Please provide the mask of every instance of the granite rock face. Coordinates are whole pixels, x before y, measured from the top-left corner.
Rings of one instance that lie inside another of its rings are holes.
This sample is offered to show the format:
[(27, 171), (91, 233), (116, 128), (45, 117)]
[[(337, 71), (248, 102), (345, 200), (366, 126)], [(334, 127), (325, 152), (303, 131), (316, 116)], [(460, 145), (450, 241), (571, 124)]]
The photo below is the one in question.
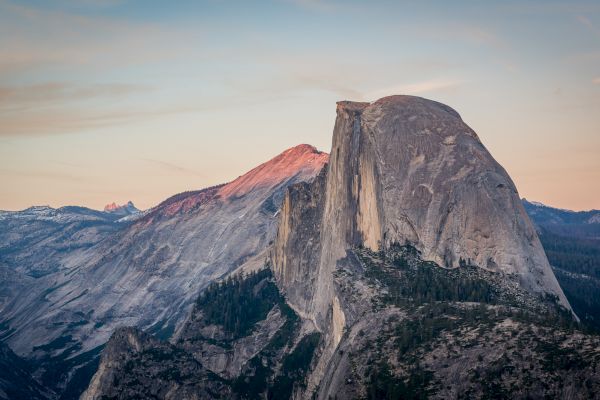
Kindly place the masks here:
[[(396, 96), (382, 99), (360, 111), (346, 111), (344, 103), (340, 105), (340, 117), (360, 120), (360, 132), (358, 141), (358, 195), (356, 199), (358, 210), (354, 240), (374, 248), (379, 241), (385, 246), (395, 242), (415, 244), (423, 253), (425, 258), (447, 267), (458, 267), (460, 258), (488, 270), (518, 275), (526, 288), (532, 291), (557, 295), (564, 306), (568, 304), (550, 268), (534, 228), (522, 206), (516, 187), (506, 172), (493, 158), (473, 131), (466, 125), (455, 111), (444, 105), (423, 99), (404, 96)], [(371, 174), (376, 175), (375, 186), (371, 184)], [(356, 152), (355, 146), (351, 146), (351, 152)]]
[[(344, 257), (349, 246), (361, 245), (377, 250), (380, 246), (387, 247), (394, 243), (413, 245), (423, 253), (424, 258), (449, 268), (458, 267), (461, 261), (492, 271), (518, 275), (523, 286), (532, 292), (556, 295), (562, 305), (570, 307), (553, 274), (533, 226), (524, 210), (514, 184), (506, 172), (492, 157), (473, 130), (464, 123), (456, 111), (440, 103), (412, 96), (391, 96), (372, 103), (339, 102), (326, 183), (315, 181), (313, 193), (306, 194), (304, 202), (294, 199), (300, 189), (295, 188), (286, 195), (277, 241), (273, 253), (274, 268), (283, 287), (295, 282), (294, 277), (298, 270), (311, 270), (315, 277), (317, 296), (309, 299), (293, 295), (290, 301), (322, 322), (332, 301), (330, 297), (331, 275), (337, 261)], [(291, 225), (289, 221), (308, 208), (317, 209), (321, 208), (323, 214), (310, 217), (312, 237), (306, 239), (307, 246), (314, 246), (319, 259), (316, 263), (314, 254), (299, 256), (285, 252), (292, 247), (308, 251), (308, 247), (296, 243), (299, 233), (289, 230), (305, 230), (302, 222)], [(287, 205), (296, 202), (297, 210)]]
[(313, 374), (313, 385), (318, 384), (346, 326), (347, 313), (341, 305), (334, 283), (333, 274), (347, 259), (349, 250), (360, 245), (373, 250), (386, 249), (395, 244), (414, 246), (425, 259), (448, 269), (467, 264), (505, 275), (518, 282), (524, 290), (542, 297), (549, 295), (570, 311), (570, 306), (555, 278), (533, 226), (524, 210), (514, 184), (506, 172), (492, 157), (473, 130), (464, 123), (458, 113), (446, 105), (413, 96), (391, 96), (372, 103), (338, 102), (329, 166), (321, 177), (310, 184), (298, 185), (289, 189), (284, 200), (277, 238), (271, 251), (272, 267), (289, 303), (299, 314), (312, 321), (319, 330), (327, 334), (328, 344)]

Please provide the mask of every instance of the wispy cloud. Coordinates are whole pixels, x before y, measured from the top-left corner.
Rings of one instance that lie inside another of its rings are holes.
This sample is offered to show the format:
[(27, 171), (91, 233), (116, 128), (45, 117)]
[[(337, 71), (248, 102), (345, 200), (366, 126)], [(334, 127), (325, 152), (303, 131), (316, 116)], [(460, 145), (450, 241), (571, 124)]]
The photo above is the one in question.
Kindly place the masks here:
[(266, 93), (258, 99), (247, 97), (233, 98), (225, 96), (220, 98), (200, 99), (184, 99), (176, 104), (158, 104), (152, 107), (135, 106), (127, 107), (88, 107), (66, 106), (53, 109), (39, 109), (20, 112), (0, 113), (0, 137), (37, 136), (82, 133), (114, 126), (124, 125), (140, 121), (146, 121), (150, 119), (185, 113), (199, 113), (214, 110), (229, 109), (262, 103), (281, 101), (284, 96)]
[(382, 97), (398, 94), (417, 95), (435, 91), (449, 90), (458, 88), (463, 82), (463, 81), (452, 79), (434, 79), (430, 80), (394, 86), (381, 89), (366, 93), (363, 97), (368, 100), (375, 100)]
[(118, 83), (83, 85), (76, 85), (59, 82), (48, 83), (25, 86), (0, 86), (0, 136), (24, 136), (64, 133), (68, 133), (128, 122), (148, 115), (165, 113), (165, 110), (152, 110), (117, 108), (112, 105), (118, 101), (132, 94), (142, 94), (153, 89), (145, 86)]
[(330, 12), (335, 11), (340, 9), (341, 4), (326, 0), (284, 0), (285, 2), (293, 4), (301, 8), (306, 9), (310, 11), (323, 12)]
[(0, 69), (0, 73), (20, 73), (49, 66), (71, 67), (75, 65), (84, 65), (93, 68), (144, 62), (172, 58), (178, 54), (185, 54), (190, 45), (183, 41), (173, 39), (179, 33), (174, 29), (167, 29), (156, 24), (98, 16), (89, 16), (16, 4), (5, 0), (0, 0)]
[(302, 88), (315, 88), (330, 92), (335, 94), (341, 98), (350, 99), (354, 99), (362, 97), (361, 92), (349, 86), (338, 81), (334, 77), (328, 76), (324, 76), (319, 74), (307, 75), (300, 74), (296, 75), (293, 75), (291, 79), (296, 81)]
[(67, 4), (79, 6), (83, 5), (95, 7), (110, 7), (114, 6), (119, 5), (125, 2), (125, 0), (63, 0), (63, 2)]
[(600, 77), (595, 77), (597, 78), (592, 79), (592, 83), (596, 85), (600, 85)]
[(596, 62), (600, 60), (600, 51), (590, 51), (586, 52), (580, 52), (569, 55), (565, 57), (566, 62), (577, 63), (583, 63)]
[(481, 56), (494, 61), (510, 72), (518, 71), (519, 67), (514, 61), (514, 49), (507, 37), (497, 32), (492, 28), (475, 23), (462, 21), (438, 21), (434, 23), (426, 21), (418, 24), (392, 25), (385, 27), (386, 31), (401, 38), (408, 37), (413, 37), (425, 43), (430, 41), (440, 48), (455, 48), (461, 46), (471, 46), (470, 52), (482, 52)]
[(476, 23), (451, 21), (435, 22), (425, 22), (418, 24), (411, 24), (404, 26), (390, 26), (386, 29), (391, 33), (406, 35), (410, 34), (418, 38), (426, 38), (444, 42), (459, 42), (504, 51), (509, 50), (511, 46), (507, 40), (489, 27), (483, 26)]
[(174, 107), (172, 108), (158, 109), (98, 110), (87, 108), (64, 108), (56, 110), (42, 110), (34, 112), (11, 113), (0, 118), (0, 137), (23, 136), (31, 136), (78, 133), (115, 125), (124, 125), (142, 119), (154, 118), (164, 115), (188, 111), (188, 109), (179, 109)]
[(11, 176), (18, 176), (24, 178), (38, 179), (49, 180), (55, 180), (75, 182), (82, 182), (90, 179), (88, 177), (84, 178), (84, 177), (66, 173), (54, 172), (46, 171), (42, 171), (5, 169), (0, 169), (0, 175)]
[(568, 2), (562, 1), (545, 1), (533, 0), (531, 1), (505, 2), (499, 2), (496, 6), (498, 12), (507, 12), (511, 14), (522, 15), (533, 15), (537, 17), (554, 14), (562, 14), (596, 12), (600, 11), (600, 5), (595, 2), (584, 2), (572, 1)]
[[(23, 5), (7, 0), (0, 0), (0, 137), (76, 133), (201, 108), (204, 104), (179, 102), (175, 105), (164, 97), (150, 104), (143, 95), (155, 88), (134, 83), (137, 76), (124, 77), (124, 82), (90, 83), (88, 77), (93, 76), (92, 82), (103, 76), (117, 77), (126, 76), (120, 72), (132, 65), (148, 65), (166, 60), (176, 65), (180, 57), (194, 57), (201, 54), (195, 34), (185, 34), (175, 28), (133, 19), (124, 19), (91, 13), (85, 15), (70, 11), (88, 7), (116, 5), (114, 0), (86, 0), (85, 4), (71, 0), (62, 0), (67, 7), (38, 7)], [(68, 83), (71, 73), (77, 79), (87, 74), (88, 83)], [(32, 82), (36, 83), (17, 85), (13, 82)], [(54, 81), (52, 76), (58, 76), (61, 81)], [(47, 74), (47, 82), (40, 80)], [(195, 52), (187, 51), (195, 46)]]
[(150, 91), (153, 88), (137, 85), (116, 83), (87, 85), (75, 85), (62, 82), (49, 82), (47, 83), (24, 86), (0, 86), (0, 112), (23, 110), (34, 108), (59, 107), (66, 103), (94, 99), (109, 99), (111, 100), (135, 93)]
[(577, 18), (578, 21), (591, 32), (596, 35), (600, 37), (600, 28), (599, 28), (587, 17), (582, 15), (578, 15)]
[(70, 169), (76, 168), (80, 169), (84, 167), (84, 165), (83, 164), (68, 162), (56, 160), (49, 160), (50, 163), (63, 167), (72, 168)]
[(479, 26), (462, 24), (450, 24), (445, 32), (447, 34), (451, 37), (459, 38), (476, 44), (487, 45), (499, 49), (508, 49), (508, 44), (496, 34), (489, 30)]
[(206, 177), (201, 173), (192, 169), (181, 166), (174, 163), (156, 159), (146, 158), (142, 158), (141, 160), (159, 167), (170, 172), (182, 173), (183, 174), (201, 177)]

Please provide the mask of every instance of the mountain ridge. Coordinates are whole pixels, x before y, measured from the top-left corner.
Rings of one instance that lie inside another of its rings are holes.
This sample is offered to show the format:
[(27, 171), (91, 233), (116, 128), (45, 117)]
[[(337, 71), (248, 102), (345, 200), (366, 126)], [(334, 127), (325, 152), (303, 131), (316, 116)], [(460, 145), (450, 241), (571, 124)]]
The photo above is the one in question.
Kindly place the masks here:
[(530, 201), (526, 199), (521, 199), (524, 205), (532, 217), (542, 223), (542, 217), (544, 225), (553, 224), (600, 224), (600, 210), (593, 209), (581, 211), (576, 211), (553, 207), (540, 202)]
[[(230, 191), (237, 196), (225, 197), (218, 192), (228, 184), (173, 197), (129, 222), (110, 225), (115, 228), (101, 236), (90, 246), (75, 252), (63, 252), (47, 274), (33, 280), (26, 296), (13, 296), (15, 291), (7, 291), (11, 296), (4, 301), (0, 324), (0, 334), (17, 354), (36, 359), (41, 369), (38, 373), (47, 375), (53, 368), (60, 377), (55, 379), (57, 385), (64, 385), (73, 372), (73, 366), (64, 372), (51, 363), (64, 362), (63, 358), (89, 357), (74, 367), (78, 369), (95, 359), (95, 354), (118, 326), (129, 325), (139, 326), (161, 337), (170, 337), (183, 321), (198, 292), (212, 281), (238, 267), (252, 269), (264, 262), (266, 248), (274, 236), (278, 209), (287, 185), (314, 178), (312, 174), (327, 162), (327, 154), (300, 147), (307, 158), (303, 161), (278, 156), (262, 165), (263, 169), (272, 166), (274, 178), (257, 186), (242, 186), (244, 193)], [(97, 211), (101, 215), (113, 215)]]

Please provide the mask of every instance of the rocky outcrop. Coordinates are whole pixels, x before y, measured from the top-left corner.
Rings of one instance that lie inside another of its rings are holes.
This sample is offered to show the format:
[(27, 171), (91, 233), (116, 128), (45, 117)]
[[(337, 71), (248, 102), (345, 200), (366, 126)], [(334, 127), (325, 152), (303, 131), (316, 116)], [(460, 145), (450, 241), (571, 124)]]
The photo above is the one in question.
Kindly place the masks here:
[(374, 252), (367, 248), (355, 247), (334, 273), (334, 288), (346, 318), (344, 333), (322, 372), (314, 370), (310, 379), (317, 373), (322, 377), (315, 391), (303, 393), (302, 398), (330, 399), (379, 398), (431, 398), (442, 399), (479, 398), (568, 398), (573, 399), (596, 398), (600, 387), (598, 335), (588, 334), (575, 330), (572, 315), (557, 311), (554, 303), (543, 301), (535, 294), (525, 290), (519, 282), (501, 273), (466, 265), (451, 270), (421, 259), (421, 255), (414, 247), (395, 245), (384, 251)]
[(212, 374), (193, 358), (167, 343), (161, 342), (134, 328), (121, 328), (114, 333), (103, 352), (99, 368), (86, 391), (81, 396), (81, 400), (90, 400), (108, 398), (124, 399), (141, 398), (158, 398), (175, 400), (184, 398), (193, 399), (201, 399), (212, 398), (214, 393), (221, 393), (225, 398), (228, 388), (220, 381), (212, 378)]
[(302, 315), (306, 318), (312, 318), (308, 311), (317, 286), (315, 268), (319, 264), (322, 245), (321, 234), (323, 215), (325, 186), (327, 178), (327, 168), (324, 168), (315, 180), (311, 183), (302, 183), (291, 186), (286, 193), (282, 205), (278, 231), (270, 255), (273, 269), (280, 282), (284, 282), (288, 302)]
[(304, 331), (300, 318), (286, 305), (275, 284), (270, 269), (264, 269), (242, 276), (238, 274), (208, 288), (198, 299), (189, 317), (171, 344), (156, 339), (135, 329), (128, 328), (116, 330), (103, 352), (99, 368), (82, 399), (87, 400), (109, 398), (212, 399), (253, 399), (257, 398), (286, 399), (303, 386), (304, 379), (319, 340), (319, 334)]
[(310, 184), (293, 187), (286, 193), (278, 233), (271, 254), (275, 275), (291, 306), (301, 315), (313, 321), (319, 329), (330, 334), (322, 365), (316, 368), (314, 383), (318, 382), (345, 326), (345, 317), (333, 280), (334, 272), (347, 262), (348, 250), (359, 245), (376, 251), (398, 244), (415, 246), (425, 259), (446, 268), (456, 268), (466, 263), (516, 279), (525, 290), (538, 296), (551, 295), (565, 308), (571, 309), (549, 265), (535, 230), (525, 212), (514, 184), (506, 172), (492, 157), (473, 130), (464, 123), (457, 112), (443, 104), (413, 96), (391, 96), (372, 103), (339, 102), (327, 174)]
[[(201, 294), (190, 316), (170, 345), (133, 329), (116, 330), (104, 351), (99, 368), (83, 399), (119, 398), (156, 398), (301, 399), (414, 398), (457, 399), (467, 396), (475, 398), (596, 398), (600, 385), (600, 336), (574, 331), (571, 315), (553, 313), (553, 304), (544, 302), (502, 274), (473, 266), (449, 269), (421, 259), (421, 253), (412, 246), (395, 245), (385, 251), (375, 252), (363, 247), (353, 247), (334, 274), (335, 302), (332, 313), (332, 326), (344, 326), (343, 331), (314, 332), (311, 321), (299, 318), (288, 306), (275, 285), (268, 268), (242, 276), (238, 274), (210, 287)], [(338, 344), (330, 354), (327, 345), (333, 338)], [(316, 385), (314, 377), (322, 377)]]

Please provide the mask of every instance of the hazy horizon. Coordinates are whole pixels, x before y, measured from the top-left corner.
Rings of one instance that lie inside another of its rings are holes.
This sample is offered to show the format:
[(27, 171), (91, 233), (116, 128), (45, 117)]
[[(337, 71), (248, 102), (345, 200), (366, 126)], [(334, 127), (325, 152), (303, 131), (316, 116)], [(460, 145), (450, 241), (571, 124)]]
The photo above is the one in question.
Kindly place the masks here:
[(329, 153), (337, 100), (372, 101), (391, 94), (411, 94), (439, 101), (456, 109), (514, 181), (522, 197), (556, 207), (577, 210), (600, 209), (600, 63), (600, 4), (593, 1), (559, 2), (542, 1), (487, 3), (469, 1), (412, 3), (311, 0), (278, 0), (259, 2), (183, 1), (174, 6), (159, 1), (121, 0), (59, 0), (55, 2), (0, 0), (0, 210), (21, 210), (33, 205), (79, 205), (101, 210), (106, 203), (132, 201), (141, 209), (152, 207), (173, 194), (228, 182), (290, 147), (306, 142)]
[[(78, 204), (72, 204), (70, 203), (57, 205), (43, 204), (32, 204), (26, 207), (19, 209), (7, 210), (9, 209), (0, 209), (0, 211), (22, 211), (31, 207), (41, 206), (39, 207), (48, 206), (54, 208), (58, 208), (68, 206), (81, 206), (97, 210), (103, 210), (105, 206), (110, 205), (113, 203), (120, 207), (131, 201), (135, 206), (143, 211), (152, 208), (168, 198), (179, 193), (173, 193), (158, 201), (158, 202), (147, 207), (140, 207), (138, 203), (133, 199), (126, 199), (121, 202), (115, 201), (110, 201), (97, 207)], [(539, 199), (534, 199), (522, 197), (521, 198), (531, 202), (538, 202), (550, 207), (556, 208), (560, 208), (560, 207), (547, 203)], [(233, 178), (228, 181), (221, 182), (216, 184), (227, 184), (251, 170), (248, 170)], [(191, 188), (182, 192), (189, 191), (200, 190), (208, 187)], [(568, 209), (574, 211), (589, 211), (594, 209), (588, 209), (580, 210)], [(321, 149), (316, 149), (318, 150), (329, 154), (329, 152)], [(287, 149), (283, 149), (282, 152), (286, 150)], [(277, 156), (278, 155), (273, 155), (273, 157)], [(302, 144), (308, 144), (307, 142)], [(269, 160), (265, 160), (267, 163)]]

